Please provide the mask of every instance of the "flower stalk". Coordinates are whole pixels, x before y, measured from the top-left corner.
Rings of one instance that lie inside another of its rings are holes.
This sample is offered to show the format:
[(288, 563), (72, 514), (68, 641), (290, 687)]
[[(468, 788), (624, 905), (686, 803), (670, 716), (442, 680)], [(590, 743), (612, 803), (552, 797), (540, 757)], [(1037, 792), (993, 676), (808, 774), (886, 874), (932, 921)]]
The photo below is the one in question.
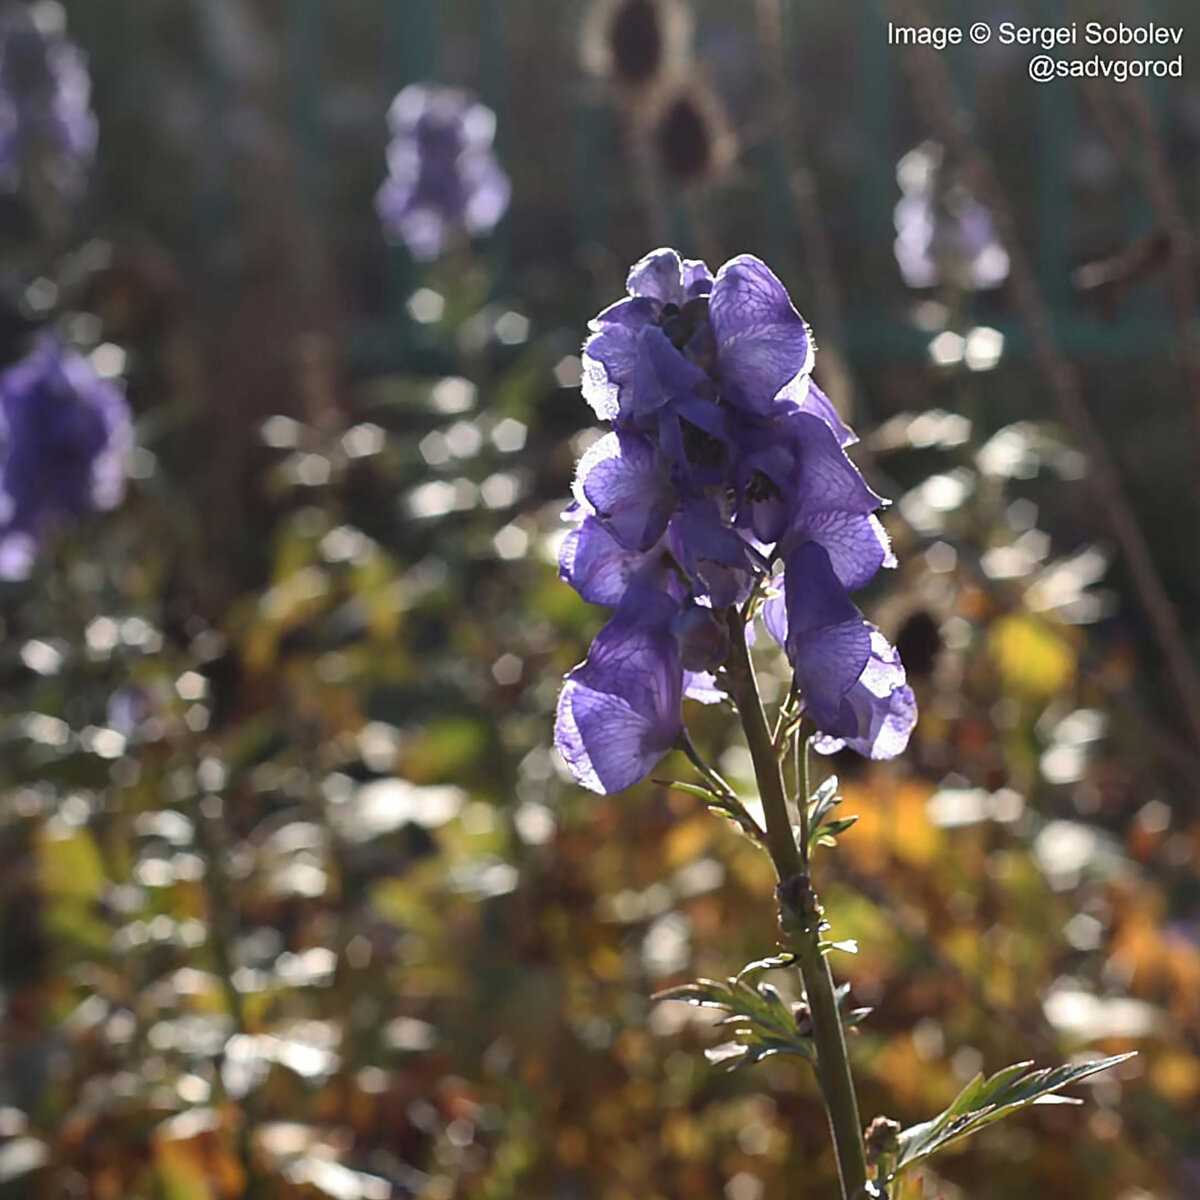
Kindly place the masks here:
[[(828, 962), (820, 947), (821, 908), (795, 838), (788, 809), (781, 763), (771, 736), (745, 638), (744, 616), (733, 608), (729, 612), (730, 650), (729, 677), (751, 755), (766, 823), (766, 844), (777, 873), (781, 923), (788, 948), (795, 952), (811, 1015), (813, 1039), (816, 1047), (818, 1083), (822, 1092), (836, 1153), (843, 1197), (852, 1200), (865, 1193), (867, 1170), (861, 1126), (845, 1040)], [(801, 796), (798, 803), (807, 804), (807, 797)]]

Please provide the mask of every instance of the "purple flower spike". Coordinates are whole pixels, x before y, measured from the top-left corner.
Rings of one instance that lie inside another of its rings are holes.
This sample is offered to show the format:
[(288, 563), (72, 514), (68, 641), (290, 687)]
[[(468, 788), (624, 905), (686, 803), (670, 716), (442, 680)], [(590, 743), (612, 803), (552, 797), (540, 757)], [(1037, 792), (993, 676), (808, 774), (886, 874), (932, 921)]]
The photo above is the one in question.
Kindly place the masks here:
[(99, 376), (89, 362), (51, 337), (42, 338), (31, 354), (0, 375), (0, 578), (18, 579), (28, 576), (40, 537), (55, 520), (113, 508), (123, 496), (126, 457), (133, 438), (128, 407), (119, 387)]
[(683, 674), (677, 641), (669, 628), (679, 608), (671, 597), (638, 581), (627, 595), (625, 602), (594, 640), (586, 661), (568, 674), (558, 701), (554, 743), (575, 779), (585, 788), (609, 795), (640, 782), (675, 744), (682, 731), (681, 709)]
[(0, 15), (0, 189), (16, 190), (30, 170), (40, 170), (55, 192), (65, 200), (75, 199), (83, 189), (97, 145), (97, 123), (90, 106), (90, 80), (82, 53), (63, 34), (56, 6), (8, 4)]
[(491, 151), (495, 128), (495, 113), (462, 91), (422, 84), (406, 87), (394, 100), (388, 116), (392, 139), (387, 152), (389, 175), (377, 194), (377, 208), (386, 233), (406, 244), (415, 258), (428, 261), (441, 254), (454, 234), (479, 235), (490, 231), (506, 211), (510, 197), (510, 182)]
[(568, 518), (576, 525), (561, 546), (560, 573), (585, 599), (618, 608), (584, 664), (568, 676), (559, 708), (556, 742), (578, 779), (598, 791), (613, 790), (642, 777), (678, 734), (680, 696), (711, 703), (724, 699), (717, 675), (728, 658), (728, 619), (777, 568), (762, 609), (767, 626), (787, 651), (807, 711), (822, 732), (823, 745), (844, 745), (878, 758), (900, 752), (915, 719), (915, 706), (894, 653), (848, 596), (895, 560), (876, 512), (886, 503), (870, 488), (844, 450), (857, 439), (811, 376), (814, 353), (810, 334), (782, 284), (760, 260), (746, 254), (725, 264), (713, 279), (706, 265), (664, 247), (635, 263), (627, 278), (628, 294), (595, 317), (583, 350), (583, 396), (613, 429), (590, 448), (579, 464)]
[(710, 300), (710, 314), (723, 383), (731, 401), (753, 412), (764, 413), (781, 390), (813, 369), (814, 352), (807, 325), (795, 309), (782, 283), (759, 258), (744, 254), (725, 263), (715, 279)]

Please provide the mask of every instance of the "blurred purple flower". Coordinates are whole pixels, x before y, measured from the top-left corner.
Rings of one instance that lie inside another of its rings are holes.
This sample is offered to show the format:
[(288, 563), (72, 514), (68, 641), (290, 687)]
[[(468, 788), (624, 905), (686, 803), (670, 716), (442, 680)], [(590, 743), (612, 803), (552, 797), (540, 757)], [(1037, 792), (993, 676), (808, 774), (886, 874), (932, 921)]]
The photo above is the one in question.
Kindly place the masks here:
[(510, 196), (510, 181), (491, 151), (495, 130), (495, 113), (463, 91), (419, 83), (406, 88), (395, 98), (388, 115), (391, 138), (387, 153), (389, 175), (376, 196), (377, 209), (387, 236), (403, 241), (416, 258), (428, 261), (442, 253), (456, 232), (473, 236), (491, 231), (507, 209)]
[(578, 780), (594, 790), (615, 791), (644, 776), (682, 731), (679, 704), (684, 695), (709, 703), (723, 697), (715, 672), (728, 654), (726, 610), (747, 600), (782, 559), (783, 572), (763, 614), (788, 653), (808, 711), (830, 746), (835, 740), (874, 757), (888, 757), (902, 749), (917, 714), (897, 658), (848, 597), (895, 560), (875, 511), (885, 502), (869, 488), (844, 450), (855, 438), (811, 379), (814, 353), (811, 335), (780, 282), (761, 260), (745, 254), (730, 261), (713, 277), (706, 265), (661, 248), (634, 265), (627, 280), (628, 296), (598, 314), (584, 348), (583, 394), (598, 415), (615, 427), (582, 455), (566, 517), (573, 524), (560, 553), (560, 574), (586, 599), (618, 609), (584, 663), (567, 677), (556, 730), (557, 746)]
[(41, 536), (55, 520), (113, 508), (123, 496), (127, 454), (132, 442), (131, 416), (120, 387), (99, 376), (90, 362), (49, 335), (42, 337), (30, 354), (0, 374), (0, 579), (22, 579), (29, 575)]
[(928, 288), (944, 282), (966, 290), (985, 290), (999, 286), (1008, 277), (1009, 257), (1000, 242), (990, 210), (971, 195), (961, 183), (947, 179), (941, 146), (927, 141), (904, 156), (897, 165), (897, 179), (903, 194), (895, 209), (895, 256), (902, 275), (910, 288)]
[(0, 8), (0, 189), (14, 191), (31, 170), (41, 170), (52, 187), (67, 200), (81, 192), (97, 145), (97, 123), (90, 106), (90, 80), (82, 53), (64, 35), (64, 18), (60, 6), (54, 2), (9, 3)]

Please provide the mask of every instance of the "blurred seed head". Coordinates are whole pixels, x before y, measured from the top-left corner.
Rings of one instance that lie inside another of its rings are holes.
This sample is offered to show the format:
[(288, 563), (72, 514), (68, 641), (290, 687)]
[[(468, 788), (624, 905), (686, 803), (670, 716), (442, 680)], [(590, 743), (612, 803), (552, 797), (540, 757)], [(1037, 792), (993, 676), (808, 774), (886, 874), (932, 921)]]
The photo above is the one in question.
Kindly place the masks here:
[(664, 76), (687, 61), (690, 52), (692, 29), (692, 15), (683, 0), (594, 0), (584, 22), (581, 57), (587, 70), (627, 91), (638, 92), (651, 88)]
[(719, 98), (712, 89), (693, 79), (675, 85), (664, 91), (659, 101), (647, 115), (645, 135), (657, 166), (669, 178), (683, 187), (708, 182), (722, 175), (732, 164), (736, 155), (736, 142), (730, 123)]

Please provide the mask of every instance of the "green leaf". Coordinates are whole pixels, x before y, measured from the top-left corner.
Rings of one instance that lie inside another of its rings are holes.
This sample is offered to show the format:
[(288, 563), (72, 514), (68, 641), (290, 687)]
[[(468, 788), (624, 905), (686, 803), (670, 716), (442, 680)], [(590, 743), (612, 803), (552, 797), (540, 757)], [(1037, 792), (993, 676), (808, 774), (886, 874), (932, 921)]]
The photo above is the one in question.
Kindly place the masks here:
[(709, 1062), (729, 1068), (747, 1065), (777, 1054), (792, 1054), (815, 1062), (815, 1050), (811, 1037), (801, 1032), (792, 1008), (772, 985), (762, 981), (754, 984), (747, 978), (763, 971), (791, 965), (795, 957), (788, 954), (757, 960), (746, 965), (739, 974), (724, 981), (702, 979), (658, 992), (654, 1000), (680, 1000), (699, 1006), (721, 1009), (727, 1014), (718, 1024), (731, 1032), (733, 1040), (705, 1051)]
[(837, 790), (838, 786), (837, 776), (831, 775), (814, 791), (809, 802), (809, 846), (835, 846), (837, 836), (849, 829), (858, 819), (856, 815), (834, 819), (833, 814), (842, 799)]
[(986, 1079), (980, 1074), (967, 1084), (949, 1107), (936, 1117), (903, 1131), (899, 1136), (900, 1151), (896, 1161), (897, 1172), (974, 1133), (978, 1130), (1024, 1107), (1039, 1103), (1071, 1102), (1068, 1098), (1053, 1096), (1055, 1092), (1134, 1057), (1129, 1053), (1084, 1063), (1031, 1071), (1032, 1062), (1021, 1062), (1005, 1068)]

